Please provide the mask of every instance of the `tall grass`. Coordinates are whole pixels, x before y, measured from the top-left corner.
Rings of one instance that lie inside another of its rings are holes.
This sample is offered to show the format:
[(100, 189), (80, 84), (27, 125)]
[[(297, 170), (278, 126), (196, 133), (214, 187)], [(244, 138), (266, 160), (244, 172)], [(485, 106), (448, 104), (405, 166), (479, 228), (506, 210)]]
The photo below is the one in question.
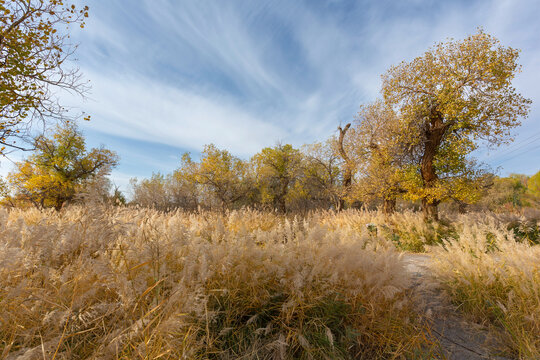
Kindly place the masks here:
[(414, 312), (408, 288), (409, 278), (400, 255), (391, 242), (366, 225), (380, 221), (368, 214), (351, 212), (343, 215), (313, 214), (302, 220), (253, 211), (190, 214), (181, 212), (163, 213), (146, 209), (127, 209), (74, 207), (60, 213), (31, 210), (0, 211), (0, 358), (51, 359), (333, 359), (422, 358), (430, 352), (433, 346), (419, 318)]
[(409, 276), (405, 270), (400, 251), (433, 252), (432, 274), (459, 308), (479, 322), (492, 324), (514, 357), (540, 359), (540, 250), (537, 233), (538, 221), (515, 216), (478, 214), (453, 216), (443, 223), (425, 223), (417, 213), (405, 212), (386, 217), (376, 211), (313, 212), (302, 218), (248, 210), (225, 213), (164, 213), (148, 209), (72, 207), (61, 212), (29, 210), (0, 210), (0, 358), (47, 359), (323, 359), (429, 358), (435, 355), (435, 346), (413, 305)]
[[(495, 326), (502, 340), (513, 357), (521, 359), (540, 359), (540, 247), (532, 245), (538, 242), (538, 238), (526, 237), (515, 238), (515, 226), (502, 226), (498, 218), (476, 218), (468, 218), (460, 232), (459, 240), (448, 240), (444, 245), (433, 249), (435, 260), (432, 264), (433, 274), (459, 309), (472, 316), (475, 320)], [(521, 223), (531, 224), (531, 220), (522, 219)]]

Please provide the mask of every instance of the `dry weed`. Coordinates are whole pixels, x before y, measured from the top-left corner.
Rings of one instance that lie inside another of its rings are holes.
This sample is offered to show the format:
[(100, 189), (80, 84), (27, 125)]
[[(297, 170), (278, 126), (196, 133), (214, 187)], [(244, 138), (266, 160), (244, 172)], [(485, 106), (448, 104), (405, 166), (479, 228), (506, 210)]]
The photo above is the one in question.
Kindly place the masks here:
[(224, 214), (206, 212), (195, 214), (179, 212), (165, 213), (144, 209), (74, 207), (58, 213), (27, 210), (0, 211), (0, 353), (2, 358), (49, 359), (121, 358), (128, 359), (280, 359), (421, 358), (433, 347), (411, 307), (408, 291), (409, 279), (400, 256), (390, 242), (380, 238), (362, 222), (372, 215), (348, 213), (333, 218), (328, 214), (313, 214), (305, 219), (291, 219), (272, 214), (246, 210)]
[(477, 218), (469, 217), (468, 221), (464, 221), (460, 231), (459, 241), (451, 240), (445, 243), (443, 247), (433, 248), (434, 257), (433, 268), (434, 276), (462, 311), (471, 315), (479, 322), (491, 324), (503, 330), (500, 335), (511, 353), (521, 359), (540, 359), (540, 247), (531, 245), (528, 241), (517, 242), (514, 237), (514, 231), (503, 226), (499, 219), (491, 217)]

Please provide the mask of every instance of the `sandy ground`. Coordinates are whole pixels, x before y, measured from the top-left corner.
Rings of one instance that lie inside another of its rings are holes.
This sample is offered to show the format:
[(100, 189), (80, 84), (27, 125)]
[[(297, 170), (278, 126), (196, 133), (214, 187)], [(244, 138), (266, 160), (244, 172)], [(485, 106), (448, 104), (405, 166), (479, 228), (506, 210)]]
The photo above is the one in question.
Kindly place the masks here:
[(413, 276), (412, 286), (415, 291), (416, 302), (420, 312), (424, 314), (432, 326), (433, 335), (440, 341), (444, 356), (450, 360), (469, 360), (486, 359), (509, 360), (509, 358), (498, 356), (496, 349), (497, 345), (495, 341), (482, 326), (468, 321), (461, 316), (458, 309), (447, 301), (439, 289), (428, 279), (430, 255), (422, 254), (403, 254), (407, 269)]

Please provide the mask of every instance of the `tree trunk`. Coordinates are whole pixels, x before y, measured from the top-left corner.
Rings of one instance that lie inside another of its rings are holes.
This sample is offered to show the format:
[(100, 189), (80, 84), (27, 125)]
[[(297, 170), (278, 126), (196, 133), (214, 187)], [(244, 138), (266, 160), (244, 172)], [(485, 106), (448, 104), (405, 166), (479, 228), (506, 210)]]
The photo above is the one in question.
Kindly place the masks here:
[(59, 199), (55, 199), (54, 209), (57, 211), (60, 211), (62, 208), (64, 204), (64, 201)]
[(286, 212), (286, 208), (285, 197), (283, 196), (279, 196), (277, 200), (278, 209), (281, 213), (285, 213)]
[(342, 197), (338, 202), (337, 205), (336, 210), (339, 212), (343, 210), (344, 210), (345, 206), (345, 201)]
[[(340, 133), (338, 141), (338, 148), (340, 155), (345, 163), (345, 167), (343, 175), (343, 181), (342, 186), (346, 193), (348, 192), (351, 186), (352, 182), (352, 169), (353, 165), (350, 158), (346, 153), (343, 144), (344, 138), (346, 133), (352, 124), (348, 123), (343, 129), (339, 125), (338, 129)], [(338, 211), (342, 211), (345, 207), (345, 200), (341, 197), (339, 204)]]
[(340, 211), (343, 209), (344, 204), (344, 200), (340, 197), (338, 196), (334, 201), (334, 206), (335, 210), (339, 212)]
[(458, 212), (459, 214), (463, 214), (467, 213), (468, 204), (467, 203), (463, 201), (459, 201), (458, 204)]
[[(435, 108), (431, 112), (429, 120), (425, 125), (425, 135), (424, 150), (422, 158), (420, 171), (424, 187), (427, 190), (435, 186), (438, 178), (434, 164), (434, 160), (442, 141), (444, 135), (448, 126), (444, 123), (442, 115)], [(422, 200), (423, 213), (426, 220), (433, 220), (438, 221), (438, 209), (437, 207), (440, 201), (439, 199), (432, 200), (432, 194), (427, 194)]]
[(286, 211), (286, 196), (288, 192), (289, 179), (285, 177), (280, 179), (281, 186), (279, 195), (277, 197), (277, 202), (278, 208), (280, 212), (285, 213)]
[(384, 215), (390, 215), (394, 213), (396, 208), (396, 199), (394, 198), (384, 198), (383, 201), (383, 211)]
[(437, 221), (439, 220), (438, 207), (439, 201), (428, 200), (426, 199), (422, 199), (422, 207), (424, 220), (429, 221)]

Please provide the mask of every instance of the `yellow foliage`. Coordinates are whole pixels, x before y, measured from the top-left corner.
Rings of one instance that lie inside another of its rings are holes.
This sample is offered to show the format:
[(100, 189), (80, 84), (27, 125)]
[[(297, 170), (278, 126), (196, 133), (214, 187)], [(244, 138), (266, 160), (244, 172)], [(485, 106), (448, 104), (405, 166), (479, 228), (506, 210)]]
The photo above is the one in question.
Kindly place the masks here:
[(525, 98), (512, 87), (512, 80), (519, 70), (518, 59), (519, 51), (510, 47), (502, 47), (496, 39), (481, 31), (460, 41), (451, 40), (437, 44), (423, 55), (410, 62), (404, 62), (390, 68), (383, 76), (382, 90), (385, 101), (395, 109), (400, 120), (399, 142), (407, 145), (418, 157), (417, 166), (407, 170), (408, 197), (422, 199), (428, 204), (435, 205), (449, 197), (472, 202), (477, 196), (478, 182), (482, 180), (484, 171), (468, 156), (477, 148), (480, 140), (496, 145), (509, 141), (510, 130), (520, 124), (520, 118), (527, 116), (531, 101)]
[(47, 121), (51, 119), (68, 118), (67, 111), (58, 102), (57, 91), (66, 89), (81, 94), (85, 92), (85, 85), (81, 81), (77, 69), (65, 69), (67, 62), (75, 48), (68, 43), (69, 36), (63, 32), (63, 26), (74, 24), (84, 25), (84, 18), (88, 16), (88, 6), (78, 9), (59, 0), (30, 0), (24, 1), (0, 0), (0, 82), (1, 86), (0, 97), (0, 155), (4, 154), (7, 147), (21, 149), (24, 145), (18, 139), (28, 135), (28, 131), (32, 122), (38, 120)]
[(9, 174), (8, 179), (14, 191), (13, 197), (15, 201), (27, 201), (39, 207), (53, 207), (58, 209), (67, 201), (73, 200), (77, 192), (81, 190), (87, 182), (98, 176), (105, 176), (117, 163), (117, 155), (112, 151), (105, 149), (92, 149), (87, 152), (83, 135), (71, 124), (64, 127), (58, 127), (52, 137), (48, 138), (43, 136), (36, 139), (35, 144), (36, 150), (28, 159), (16, 164), (17, 170)]

